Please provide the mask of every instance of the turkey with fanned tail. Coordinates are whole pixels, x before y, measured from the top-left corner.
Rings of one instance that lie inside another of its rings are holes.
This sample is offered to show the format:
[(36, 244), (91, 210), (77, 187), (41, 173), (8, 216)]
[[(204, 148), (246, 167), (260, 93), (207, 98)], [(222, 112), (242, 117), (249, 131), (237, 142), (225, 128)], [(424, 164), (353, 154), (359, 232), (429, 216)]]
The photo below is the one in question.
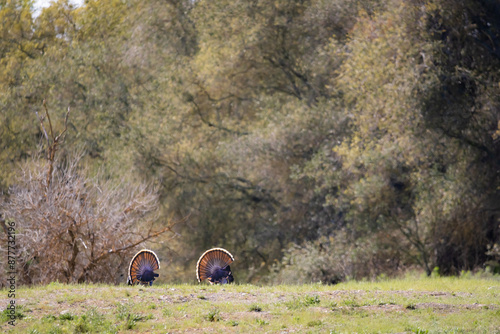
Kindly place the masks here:
[(233, 282), (234, 278), (229, 265), (234, 261), (234, 257), (226, 250), (221, 248), (213, 248), (203, 253), (197, 263), (196, 269), (197, 279), (200, 282), (206, 279), (212, 284), (224, 284)]
[(160, 275), (153, 271), (160, 269), (160, 263), (158, 258), (156, 254), (150, 250), (144, 249), (135, 254), (130, 263), (128, 271), (128, 278), (127, 283), (130, 285), (134, 285), (138, 284), (145, 285), (152, 285), (155, 278)]

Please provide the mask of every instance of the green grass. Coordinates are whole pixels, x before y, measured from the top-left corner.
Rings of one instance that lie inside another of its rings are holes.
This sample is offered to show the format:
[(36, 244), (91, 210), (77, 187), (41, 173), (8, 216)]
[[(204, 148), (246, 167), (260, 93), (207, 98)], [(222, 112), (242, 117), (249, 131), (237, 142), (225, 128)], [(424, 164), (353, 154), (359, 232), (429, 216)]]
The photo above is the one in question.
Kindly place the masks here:
[[(9, 325), (7, 311), (1, 313), (0, 332), (13, 333), (114, 333), (219, 332), (242, 333), (257, 332), (276, 333), (280, 332), (323, 333), (500, 333), (500, 276), (485, 277), (465, 275), (459, 278), (409, 276), (404, 279), (352, 282), (329, 286), (316, 284), (295, 286), (289, 285), (267, 286), (241, 285), (218, 286), (198, 285), (155, 285), (151, 287), (137, 287), (100, 285), (69, 285), (54, 283), (44, 286), (17, 288), (16, 313), (18, 317), (15, 328)], [(4, 309), (8, 302), (6, 290), (2, 290), (0, 294), (0, 304)]]

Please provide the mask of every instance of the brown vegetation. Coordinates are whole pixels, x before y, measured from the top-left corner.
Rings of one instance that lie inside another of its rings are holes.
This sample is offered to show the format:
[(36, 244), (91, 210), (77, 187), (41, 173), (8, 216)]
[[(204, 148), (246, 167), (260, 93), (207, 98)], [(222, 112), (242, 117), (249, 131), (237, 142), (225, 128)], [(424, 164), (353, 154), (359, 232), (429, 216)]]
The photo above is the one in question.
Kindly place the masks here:
[[(155, 188), (143, 185), (134, 186), (128, 183), (119, 183), (88, 177), (88, 171), (81, 166), (81, 154), (67, 154), (62, 158), (55, 155), (61, 143), (61, 136), (66, 132), (67, 116), (64, 130), (56, 136), (52, 127), (48, 110), (44, 100), (45, 116), (40, 118), (41, 125), (47, 141), (47, 159), (35, 157), (23, 166), (18, 175), (18, 180), (9, 193), (9, 201), (2, 203), (2, 211), (9, 222), (15, 222), (17, 231), (16, 237), (17, 267), (20, 283), (37, 284), (45, 284), (53, 281), (68, 282), (123, 282), (124, 267), (128, 265), (131, 256), (138, 246), (167, 232), (171, 232), (174, 225), (171, 221), (157, 227), (158, 196)], [(44, 119), (49, 122), (49, 132), (45, 130)], [(2, 237), (3, 246), (7, 241)]]

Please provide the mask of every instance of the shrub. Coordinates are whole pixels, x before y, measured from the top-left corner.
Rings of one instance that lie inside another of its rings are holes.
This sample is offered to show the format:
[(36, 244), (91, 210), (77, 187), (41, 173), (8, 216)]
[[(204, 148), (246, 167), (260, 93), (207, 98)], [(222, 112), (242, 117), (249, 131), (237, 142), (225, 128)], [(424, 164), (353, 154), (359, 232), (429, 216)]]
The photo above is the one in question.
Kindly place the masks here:
[(334, 284), (352, 278), (357, 279), (365, 277), (377, 278), (382, 273), (391, 276), (399, 270), (399, 260), (397, 252), (381, 247), (372, 239), (366, 239), (350, 240), (345, 230), (340, 230), (335, 235), (328, 238), (323, 237), (318, 240), (307, 242), (300, 246), (295, 245), (286, 250), (282, 261), (274, 267), (274, 272), (270, 279), (276, 283), (300, 284), (320, 282), (324, 284)]

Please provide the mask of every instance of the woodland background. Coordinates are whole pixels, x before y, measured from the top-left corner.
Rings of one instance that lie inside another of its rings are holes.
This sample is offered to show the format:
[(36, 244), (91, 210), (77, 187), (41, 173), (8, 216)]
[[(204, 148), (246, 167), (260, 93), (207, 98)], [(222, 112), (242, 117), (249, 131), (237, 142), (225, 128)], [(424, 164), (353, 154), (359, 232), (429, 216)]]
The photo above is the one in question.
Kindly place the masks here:
[[(394, 276), (414, 269), (454, 276), (465, 270), (496, 269), (500, 260), (499, 191), (500, 143), (500, 2), (493, 0), (295, 0), (87, 0), (78, 9), (66, 1), (56, 1), (34, 18), (31, 0), (0, 0), (0, 219), (6, 233), (7, 222), (16, 222), (17, 265), (20, 283), (75, 282), (124, 282), (130, 256), (144, 245), (155, 250), (162, 260), (161, 281), (194, 282), (194, 267), (200, 254), (209, 247), (223, 247), (235, 254), (234, 272), (238, 282), (266, 283), (337, 282), (344, 280)], [(6, 254), (6, 234), (2, 232), (1, 250)]]

